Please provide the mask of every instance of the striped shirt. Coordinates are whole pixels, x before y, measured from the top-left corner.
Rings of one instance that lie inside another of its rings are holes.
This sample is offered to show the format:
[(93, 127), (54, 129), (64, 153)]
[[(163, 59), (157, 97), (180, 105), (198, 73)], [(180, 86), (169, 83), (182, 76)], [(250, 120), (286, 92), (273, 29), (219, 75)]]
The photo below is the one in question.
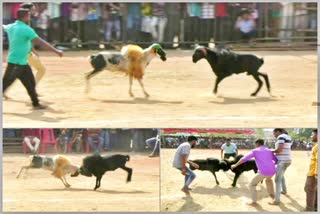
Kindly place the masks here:
[(202, 3), (201, 12), (201, 18), (204, 19), (211, 19), (215, 18), (215, 8), (213, 3)]
[(291, 161), (291, 149), (292, 141), (290, 137), (286, 134), (282, 134), (277, 137), (277, 142), (275, 144), (275, 149), (277, 149), (280, 144), (283, 144), (284, 146), (282, 152), (276, 154), (277, 159), (280, 161)]

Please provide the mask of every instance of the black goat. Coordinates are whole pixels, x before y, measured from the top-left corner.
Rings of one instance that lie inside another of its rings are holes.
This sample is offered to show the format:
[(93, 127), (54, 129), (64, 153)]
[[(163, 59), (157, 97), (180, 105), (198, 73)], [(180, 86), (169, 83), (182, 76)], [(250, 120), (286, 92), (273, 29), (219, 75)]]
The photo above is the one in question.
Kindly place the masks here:
[[(236, 185), (237, 181), (239, 177), (243, 172), (253, 170), (256, 174), (258, 170), (254, 159), (251, 159), (246, 162), (240, 165), (233, 170), (231, 171), (236, 174), (235, 175), (232, 185), (234, 188)], [(242, 155), (237, 155), (234, 160), (224, 160), (227, 166), (227, 168), (231, 170), (231, 165), (235, 164), (244, 156)]]
[(255, 97), (262, 87), (263, 83), (259, 76), (263, 77), (266, 83), (269, 94), (270, 92), (270, 85), (268, 75), (258, 71), (264, 62), (262, 58), (261, 59), (256, 56), (252, 54), (239, 54), (234, 52), (227, 49), (210, 49), (206, 47), (200, 46), (195, 49), (193, 54), (192, 59), (194, 63), (198, 62), (201, 59), (206, 59), (210, 65), (213, 71), (217, 77), (213, 91), (216, 94), (218, 90), (218, 86), (221, 81), (225, 78), (234, 74), (238, 74), (242, 73), (247, 72), (248, 75), (252, 75), (254, 79), (258, 82), (258, 87), (255, 92), (250, 95)]
[[(191, 160), (193, 162), (199, 165), (199, 170), (204, 171), (209, 171), (214, 175), (216, 182), (217, 185), (219, 185), (215, 172), (217, 172), (220, 170), (226, 171), (231, 170), (231, 165), (232, 165), (238, 162), (243, 156), (244, 155), (237, 155), (234, 160), (221, 160), (214, 158)], [(256, 165), (255, 160), (251, 159), (231, 171), (236, 174), (233, 180), (232, 186), (235, 187), (238, 179), (241, 174), (245, 171), (255, 170), (254, 171), (256, 174), (258, 169), (257, 169)], [(195, 169), (191, 164), (190, 167), (191, 170), (195, 170)]]
[(88, 156), (83, 159), (83, 163), (79, 170), (79, 172), (72, 175), (73, 176), (77, 176), (79, 173), (85, 176), (91, 177), (93, 174), (96, 178), (96, 184), (94, 188), (94, 190), (95, 190), (100, 187), (102, 176), (108, 171), (113, 171), (119, 168), (123, 169), (123, 170), (127, 171), (128, 175), (127, 178), (127, 182), (131, 182), (132, 172), (132, 168), (129, 168), (125, 166), (127, 161), (131, 160), (130, 159), (129, 155), (122, 155), (118, 154), (106, 156), (102, 157), (102, 156), (98, 154), (93, 154), (95, 155)]
[[(226, 171), (227, 169), (228, 171), (228, 166), (226, 162), (222, 161), (218, 160), (220, 159), (210, 158), (206, 158), (208, 159), (202, 159), (192, 160), (192, 162), (193, 162), (199, 165), (199, 166), (198, 170), (205, 171), (209, 171), (214, 175), (215, 179), (217, 185), (219, 185), (219, 181), (217, 179), (215, 172), (217, 172), (221, 169)], [(193, 170), (197, 169), (195, 168), (191, 165), (190, 164), (190, 169)]]

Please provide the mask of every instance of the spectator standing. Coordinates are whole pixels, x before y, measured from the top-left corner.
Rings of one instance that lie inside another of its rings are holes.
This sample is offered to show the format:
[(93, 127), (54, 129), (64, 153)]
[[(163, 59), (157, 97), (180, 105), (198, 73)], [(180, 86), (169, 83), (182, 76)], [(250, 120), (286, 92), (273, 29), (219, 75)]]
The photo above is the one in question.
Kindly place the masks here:
[(61, 21), (62, 27), (61, 25), (62, 30), (61, 37), (61, 41), (66, 42), (66, 41), (64, 37), (65, 34), (66, 36), (70, 29), (70, 20), (69, 20), (71, 9), (71, 4), (73, 4), (69, 2), (67, 3), (61, 3), (60, 6)]
[(75, 31), (77, 35), (79, 38), (80, 32), (80, 22), (79, 7), (79, 3), (76, 3), (74, 2), (70, 4), (70, 15), (71, 29), (74, 33)]
[(89, 32), (89, 29), (85, 28), (88, 27), (87, 19), (88, 17), (88, 5), (85, 3), (78, 3), (78, 38), (81, 42), (87, 42), (86, 38), (87, 40), (86, 32)]
[(70, 136), (69, 134), (69, 130), (67, 129), (60, 129), (59, 134), (56, 140), (58, 143), (60, 153), (61, 152), (67, 153), (68, 144)]
[(269, 28), (271, 28), (270, 36), (273, 37), (277, 37), (279, 34), (280, 23), (281, 15), (281, 7), (282, 7), (281, 3), (272, 3), (271, 6), (271, 22)]
[[(88, 138), (88, 142), (92, 151), (98, 152), (102, 151), (104, 145), (104, 141), (102, 129), (87, 129)], [(98, 141), (97, 147), (94, 142), (94, 141)]]
[(38, 8), (38, 16), (36, 24), (36, 31), (40, 37), (44, 39), (44, 40), (48, 40), (48, 30), (50, 23), (50, 19), (47, 8), (47, 3), (39, 3)]
[(106, 17), (105, 24), (105, 41), (110, 42), (112, 39), (112, 32), (115, 32), (117, 42), (118, 41), (119, 41), (121, 37), (121, 12), (120, 3), (106, 3), (104, 13), (104, 17)]
[(293, 29), (294, 19), (295, 18), (291, 15), (294, 14), (294, 3), (290, 2), (281, 2), (282, 6), (281, 8), (281, 12), (280, 29), (282, 29), (284, 30), (280, 30), (279, 35), (281, 43), (282, 42), (286, 43), (291, 41), (290, 37), (291, 39), (293, 32), (293, 31), (290, 30)]
[[(88, 42), (97, 43), (95, 42), (99, 41), (99, 29), (98, 31), (99, 10), (100, 8), (99, 3), (87, 3), (86, 6), (87, 6), (87, 10), (85, 26), (85, 41)], [(91, 44), (88, 44), (89, 48), (96, 48), (96, 46), (91, 46)]]
[(104, 141), (104, 150), (110, 151), (111, 150), (112, 150), (111, 138), (109, 129), (103, 129)]
[(60, 41), (62, 41), (61, 29), (60, 25), (61, 21), (60, 19), (61, 15), (60, 10), (60, 4), (62, 3), (56, 2), (48, 2), (48, 15), (50, 18), (50, 22), (49, 37), (51, 38), (49, 38), (53, 43), (57, 43)]
[(166, 25), (168, 20), (166, 16), (165, 9), (165, 3), (160, 2), (158, 3), (152, 3), (152, 18), (151, 25), (152, 29), (151, 31), (154, 43), (155, 42), (162, 43), (164, 39), (164, 33)]
[(126, 30), (127, 28), (126, 40), (132, 41), (134, 42), (138, 41), (139, 37), (139, 33), (141, 28), (141, 3), (127, 3), (127, 13)]
[(229, 39), (225, 36), (227, 35), (230, 35), (230, 31), (231, 27), (230, 20), (228, 16), (227, 9), (227, 3), (219, 2), (220, 3), (215, 3), (215, 22), (216, 29), (215, 27), (214, 37), (215, 41), (218, 41), (227, 40)]
[[(181, 4), (183, 3), (168, 3), (164, 6), (166, 7), (165, 10), (166, 11), (168, 20), (167, 23), (165, 32), (166, 32), (165, 36), (165, 40), (171, 42), (175, 42), (176, 37), (180, 42), (181, 38), (180, 36), (180, 32), (181, 26), (180, 28), (181, 14)], [(172, 48), (172, 46), (165, 45), (166, 48)]]
[(306, 199), (306, 210), (304, 211), (309, 211), (313, 212), (313, 211), (317, 212), (318, 211), (317, 206), (317, 187), (318, 179), (317, 175), (318, 169), (318, 147), (317, 138), (318, 132), (317, 134), (317, 129), (316, 129), (312, 131), (312, 137), (311, 135), (312, 140), (314, 143), (314, 145), (312, 149), (310, 161), (309, 168), (305, 185)]
[(199, 40), (199, 36), (200, 24), (199, 26), (200, 21), (199, 19), (201, 15), (201, 3), (186, 3), (186, 13), (184, 29), (184, 41), (187, 42), (184, 46), (187, 48), (189, 48), (191, 47), (191, 43), (195, 43), (196, 40)]
[[(150, 41), (151, 43), (152, 37), (152, 5), (151, 3), (143, 2), (145, 3), (141, 3), (141, 13), (142, 17), (141, 22), (141, 33), (142, 31), (141, 37), (141, 41)], [(151, 39), (150, 37), (151, 35)]]
[(200, 41), (201, 41), (200, 45), (208, 46), (208, 44), (213, 37), (214, 28), (215, 22), (215, 8), (214, 3), (201, 3), (201, 9), (200, 26), (201, 24), (200, 31)]

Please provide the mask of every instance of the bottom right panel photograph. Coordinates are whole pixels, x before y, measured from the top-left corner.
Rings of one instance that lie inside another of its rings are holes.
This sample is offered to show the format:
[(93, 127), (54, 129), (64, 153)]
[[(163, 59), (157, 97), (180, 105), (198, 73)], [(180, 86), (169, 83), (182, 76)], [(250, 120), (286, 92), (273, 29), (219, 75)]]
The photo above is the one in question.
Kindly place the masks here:
[(161, 212), (194, 211), (213, 211), (217, 212), (228, 211), (247, 211), (252, 212), (256, 211), (285, 212), (317, 211), (317, 150), (317, 128), (311, 128), (198, 128), (168, 129), (161, 129)]

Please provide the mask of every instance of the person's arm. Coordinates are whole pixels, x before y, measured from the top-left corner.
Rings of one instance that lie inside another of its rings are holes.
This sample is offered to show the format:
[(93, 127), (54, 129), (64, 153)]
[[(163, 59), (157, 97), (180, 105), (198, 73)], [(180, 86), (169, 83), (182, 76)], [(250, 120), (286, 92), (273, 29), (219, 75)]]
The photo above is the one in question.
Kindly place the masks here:
[(274, 153), (272, 153), (273, 157), (272, 157), (275, 164), (277, 164), (278, 160), (276, 156), (275, 157)]
[(223, 155), (224, 149), (225, 144), (222, 144), (220, 148), (221, 150), (221, 159), (223, 159)]
[(33, 39), (32, 40), (33, 43), (38, 45), (51, 51), (55, 53), (59, 56), (62, 57), (63, 55), (63, 51), (59, 50), (55, 48), (47, 42), (39, 37), (36, 37)]
[(279, 138), (277, 141), (278, 144), (276, 148), (273, 150), (272, 151), (277, 154), (282, 152), (284, 148), (285, 139)]
[(35, 48), (33, 47), (32, 46), (31, 51), (35, 56), (39, 57), (39, 55)]
[(241, 17), (239, 16), (236, 21), (234, 28), (237, 30), (241, 29), (240, 28), (240, 25)]
[(236, 164), (232, 165), (231, 166), (231, 170), (232, 170), (240, 165), (244, 163), (244, 162), (241, 158)]
[(187, 160), (187, 164), (188, 163), (192, 166), (197, 169), (199, 168), (199, 165), (189, 160)]
[(232, 170), (245, 162), (254, 157), (254, 155), (252, 151), (246, 155), (237, 162), (236, 164), (232, 165), (231, 164), (231, 168)]
[(180, 161), (182, 174), (185, 175), (186, 174), (186, 170), (187, 156), (186, 154), (183, 154), (181, 157)]
[(238, 149), (236, 147), (236, 155), (238, 155)]

